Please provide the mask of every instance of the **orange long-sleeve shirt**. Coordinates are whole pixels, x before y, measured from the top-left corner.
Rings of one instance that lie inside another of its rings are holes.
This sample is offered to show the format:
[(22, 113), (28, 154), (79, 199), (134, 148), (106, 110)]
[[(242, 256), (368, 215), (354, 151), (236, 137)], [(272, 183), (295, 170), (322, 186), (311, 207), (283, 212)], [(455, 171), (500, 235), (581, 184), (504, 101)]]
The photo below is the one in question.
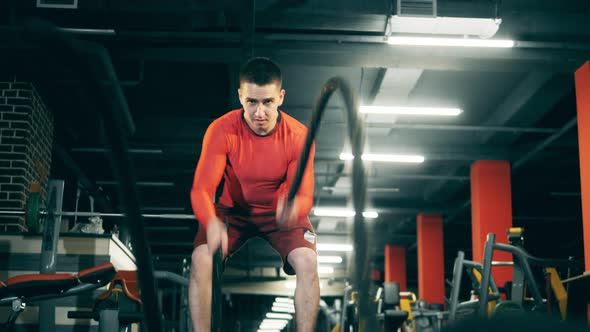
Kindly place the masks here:
[[(209, 220), (216, 215), (213, 200), (217, 187), (224, 178), (223, 189), (217, 204), (220, 208), (231, 208), (246, 216), (275, 216), (278, 195), (288, 193), (296, 171), (300, 155), (305, 143), (307, 128), (291, 116), (280, 111), (276, 126), (268, 136), (259, 136), (252, 131), (243, 117), (243, 109), (236, 109), (215, 120), (208, 128), (203, 139), (201, 154), (196, 169), (191, 194), (192, 207), (196, 217), (202, 226), (206, 227)], [(300, 188), (295, 199), (298, 206), (298, 220), (304, 219), (309, 213), (312, 207), (314, 186), (313, 165), (315, 146), (312, 146), (309, 161), (306, 167)]]

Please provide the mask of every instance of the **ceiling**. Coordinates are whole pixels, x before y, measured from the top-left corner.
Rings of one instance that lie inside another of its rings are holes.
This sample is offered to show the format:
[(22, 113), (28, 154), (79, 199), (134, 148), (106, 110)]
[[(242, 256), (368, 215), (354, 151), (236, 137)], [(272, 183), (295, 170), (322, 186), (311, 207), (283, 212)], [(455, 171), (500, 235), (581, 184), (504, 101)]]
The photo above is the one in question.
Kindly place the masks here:
[[(35, 9), (35, 1), (3, 2), (0, 6), (1, 76), (33, 81), (55, 116), (56, 135), (52, 177), (66, 179), (65, 209), (73, 209), (77, 182), (96, 197), (95, 209), (118, 212), (118, 194), (104, 145), (96, 104), (75, 64), (55, 47), (55, 54), (40, 53), (34, 42), (16, 37), (12, 29), (29, 17), (43, 18), (62, 28), (99, 29), (92, 31), (73, 30), (67, 33), (75, 38), (99, 43), (108, 50), (136, 129), (129, 138), (144, 212), (191, 214), (189, 193), (204, 131), (213, 119), (237, 107), (237, 72), (241, 63), (251, 55), (269, 56), (282, 67), (286, 92), (283, 110), (306, 124), (323, 83), (337, 75), (347, 80), (365, 105), (418, 105), (459, 107), (465, 111), (458, 117), (363, 116), (367, 137), (365, 150), (375, 153), (414, 153), (426, 156), (423, 164), (366, 163), (370, 205), (380, 216), (371, 222), (369, 250), (374, 268), (383, 269), (383, 245), (390, 244), (407, 247), (408, 287), (417, 288), (415, 215), (422, 212), (440, 213), (444, 216), (445, 263), (448, 276), (457, 250), (471, 251), (469, 169), (476, 160), (509, 160), (512, 166), (513, 223), (527, 228), (527, 249), (539, 256), (563, 257), (582, 256), (582, 241), (572, 241), (581, 231), (581, 210), (573, 72), (590, 58), (590, 2), (581, 0), (564, 2), (523, 0), (502, 1), (438, 1), (438, 16), (502, 17), (502, 23), (496, 37), (516, 39), (518, 46), (512, 49), (487, 49), (396, 47), (384, 43), (389, 15), (395, 13), (397, 1), (366, 0), (362, 1), (297, 0), (257, 1), (144, 1), (141, 6), (132, 1), (80, 1), (78, 9)], [(331, 99), (317, 140), (315, 206), (345, 206), (350, 199), (351, 166), (337, 158), (347, 147), (341, 100), (337, 97)], [(182, 259), (189, 257), (196, 225), (183, 220), (150, 220), (145, 220), (156, 268), (179, 271)], [(244, 286), (248, 282), (265, 282), (276, 277), (280, 260), (262, 241), (254, 241), (231, 262), (226, 277), (238, 293), (253, 294), (264, 285)], [(349, 220), (312, 218), (321, 242), (350, 242)], [(342, 264), (335, 265), (336, 274), (321, 278), (350, 277), (347, 254)], [(337, 294), (341, 288), (332, 289), (325, 280), (324, 294)], [(83, 197), (79, 209), (90, 208)]]

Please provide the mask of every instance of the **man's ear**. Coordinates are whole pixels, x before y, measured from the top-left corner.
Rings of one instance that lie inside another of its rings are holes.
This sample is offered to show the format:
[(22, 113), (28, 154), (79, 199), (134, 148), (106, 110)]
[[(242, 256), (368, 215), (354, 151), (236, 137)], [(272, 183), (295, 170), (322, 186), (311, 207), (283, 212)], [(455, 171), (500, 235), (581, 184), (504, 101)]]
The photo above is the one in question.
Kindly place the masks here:
[(283, 89), (282, 88), (279, 94), (279, 101), (278, 106), (281, 106), (283, 104), (285, 93), (286, 95), (286, 91)]

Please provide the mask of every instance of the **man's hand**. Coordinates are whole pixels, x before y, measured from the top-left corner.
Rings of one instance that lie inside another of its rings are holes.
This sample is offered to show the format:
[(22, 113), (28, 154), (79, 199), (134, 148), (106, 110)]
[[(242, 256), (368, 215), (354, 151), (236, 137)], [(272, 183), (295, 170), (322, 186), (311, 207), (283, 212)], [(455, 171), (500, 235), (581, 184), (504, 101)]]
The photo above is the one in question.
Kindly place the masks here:
[(298, 210), (298, 204), (295, 198), (292, 203), (288, 205), (287, 199), (287, 195), (281, 195), (278, 200), (277, 205), (276, 218), (278, 226), (282, 230), (286, 230), (290, 229), (295, 226), (297, 222)]
[(210, 219), (207, 225), (207, 242), (209, 253), (213, 256), (219, 247), (221, 246), (223, 257), (227, 257), (228, 249), (228, 236), (226, 227), (224, 223), (216, 217)]

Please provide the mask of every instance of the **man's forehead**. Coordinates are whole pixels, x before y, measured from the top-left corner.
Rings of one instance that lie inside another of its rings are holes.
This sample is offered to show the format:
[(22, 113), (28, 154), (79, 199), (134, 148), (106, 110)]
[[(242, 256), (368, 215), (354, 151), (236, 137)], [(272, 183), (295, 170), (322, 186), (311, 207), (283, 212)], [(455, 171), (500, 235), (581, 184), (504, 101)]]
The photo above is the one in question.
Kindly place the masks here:
[(278, 84), (274, 83), (263, 85), (258, 85), (254, 83), (243, 83), (240, 87), (241, 93), (247, 97), (256, 98), (271, 98), (280, 93), (280, 88)]

